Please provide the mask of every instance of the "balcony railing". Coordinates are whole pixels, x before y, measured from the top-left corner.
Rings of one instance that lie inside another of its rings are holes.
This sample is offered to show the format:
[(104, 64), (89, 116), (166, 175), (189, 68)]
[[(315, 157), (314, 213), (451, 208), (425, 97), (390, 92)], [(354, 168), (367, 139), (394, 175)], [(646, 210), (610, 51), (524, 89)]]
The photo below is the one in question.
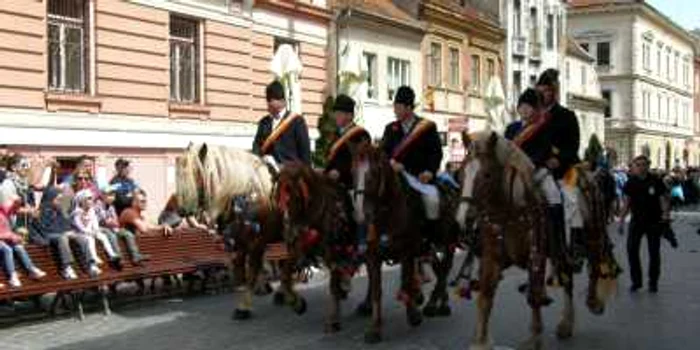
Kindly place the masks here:
[(516, 55), (521, 56), (525, 56), (526, 54), (526, 39), (523, 37), (514, 37), (512, 42), (513, 46), (513, 54)]
[(541, 59), (542, 51), (542, 44), (538, 42), (531, 42), (529, 45), (529, 51), (530, 59), (536, 60), (540, 60)]

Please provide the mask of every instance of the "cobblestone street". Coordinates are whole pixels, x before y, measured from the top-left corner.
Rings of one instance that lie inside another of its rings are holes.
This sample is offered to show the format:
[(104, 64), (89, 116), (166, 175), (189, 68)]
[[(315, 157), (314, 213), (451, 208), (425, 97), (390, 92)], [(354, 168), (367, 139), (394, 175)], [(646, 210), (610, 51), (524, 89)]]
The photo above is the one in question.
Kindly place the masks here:
[[(234, 322), (229, 318), (235, 302), (230, 295), (205, 296), (183, 300), (162, 300), (151, 303), (141, 303), (138, 308), (118, 309), (108, 318), (96, 313), (89, 314), (84, 322), (66, 319), (12, 327), (0, 331), (0, 348), (4, 350), (33, 349), (63, 349), (67, 350), (98, 349), (191, 349), (275, 349), (367, 349), (363, 341), (364, 320), (351, 313), (362, 296), (367, 281), (363, 278), (357, 280), (349, 301), (344, 304), (343, 331), (334, 335), (323, 334), (325, 291), (322, 284), (310, 284), (302, 292), (309, 302), (309, 312), (300, 318), (287, 309), (280, 309), (272, 305), (271, 298), (255, 298), (255, 318), (247, 323)], [(675, 213), (674, 226), (682, 246), (675, 252), (665, 242), (662, 249), (664, 254), (663, 273), (659, 295), (651, 295), (646, 290), (630, 296), (628, 275), (622, 275), (618, 294), (602, 317), (594, 317), (584, 308), (584, 280), (579, 279), (576, 294), (578, 317), (574, 339), (563, 342), (556, 341), (554, 331), (561, 304), (558, 291), (551, 291), (558, 301), (545, 310), (546, 344), (548, 349), (607, 349), (664, 350), (700, 348), (697, 326), (700, 322), (700, 275), (699, 262), (700, 238), (695, 231), (700, 223), (700, 213)], [(396, 289), (397, 271), (393, 269), (386, 283), (384, 342), (372, 348), (379, 349), (466, 349), (471, 337), (475, 320), (475, 303), (452, 298), (453, 316), (449, 318), (429, 319), (419, 328), (413, 329), (406, 324), (404, 311), (393, 298)], [(515, 289), (523, 279), (521, 271), (510, 270), (500, 287), (493, 319), (493, 336), (497, 345), (514, 347), (528, 335), (529, 312), (524, 299)], [(612, 227), (619, 256), (623, 253), (623, 245)], [(621, 264), (626, 267), (626, 259), (620, 259)]]

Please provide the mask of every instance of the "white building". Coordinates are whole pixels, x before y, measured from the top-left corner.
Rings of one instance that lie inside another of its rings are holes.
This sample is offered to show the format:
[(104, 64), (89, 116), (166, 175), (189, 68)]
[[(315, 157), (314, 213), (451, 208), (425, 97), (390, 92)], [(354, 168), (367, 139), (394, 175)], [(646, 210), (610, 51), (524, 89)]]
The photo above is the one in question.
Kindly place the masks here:
[(568, 38), (566, 44), (566, 51), (562, 83), (562, 89), (565, 93), (565, 99), (567, 107), (575, 112), (579, 122), (581, 140), (579, 154), (583, 156), (591, 136), (595, 134), (601, 143), (604, 143), (605, 135), (604, 115), (607, 104), (602, 96), (595, 65), (596, 59), (578, 45), (572, 38)]
[[(363, 125), (375, 139), (381, 138), (386, 124), (394, 120), (393, 99), (396, 89), (402, 85), (409, 85), (415, 90), (417, 107), (416, 112), (420, 114), (423, 107), (421, 101), (422, 93), (422, 71), (421, 45), (425, 31), (421, 23), (410, 15), (394, 5), (391, 0), (373, 1), (339, 1), (335, 2), (334, 8), (341, 13), (337, 22), (338, 57), (342, 57), (345, 49), (352, 45), (361, 52), (366, 63), (366, 77), (368, 86), (362, 110)], [(439, 129), (446, 129), (446, 122), (438, 123)]]
[(604, 98), (609, 101), (610, 106), (605, 115), (607, 144), (617, 150), (619, 162), (627, 162), (635, 155), (646, 154), (651, 157), (653, 167), (665, 168), (685, 159), (694, 132), (694, 122), (692, 117), (693, 99), (693, 40), (686, 31), (643, 1), (620, 1), (605, 3), (576, 0), (571, 2), (568, 21), (571, 32), (580, 45), (595, 57)]
[(520, 93), (528, 87), (534, 86), (540, 73), (549, 68), (555, 68), (561, 70), (563, 64), (566, 21), (566, 6), (563, 0), (503, 0), (502, 20), (507, 31), (505, 58), (505, 78), (506, 94), (512, 105), (514, 105)]

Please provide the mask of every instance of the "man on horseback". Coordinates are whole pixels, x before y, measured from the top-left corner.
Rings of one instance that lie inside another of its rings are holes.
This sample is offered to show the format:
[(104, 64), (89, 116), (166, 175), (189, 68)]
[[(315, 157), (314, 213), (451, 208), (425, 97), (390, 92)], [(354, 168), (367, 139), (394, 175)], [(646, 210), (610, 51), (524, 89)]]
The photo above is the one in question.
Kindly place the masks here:
[(381, 142), (383, 151), (388, 156), (395, 171), (403, 173), (409, 185), (415, 190), (421, 193), (425, 207), (427, 219), (434, 222), (439, 218), (439, 194), (435, 182), (435, 178), (443, 157), (442, 146), (436, 125), (432, 121), (419, 117), (414, 113), (415, 101), (415, 93), (409, 86), (402, 86), (397, 90), (394, 102), (394, 110), (397, 120), (387, 125)]
[(325, 173), (332, 179), (336, 180), (346, 189), (352, 189), (353, 184), (352, 171), (352, 159), (351, 148), (364, 142), (371, 142), (370, 134), (362, 127), (355, 124), (354, 119), (355, 101), (347, 95), (341, 94), (336, 99), (333, 108), (335, 120), (337, 128), (335, 135), (335, 140), (329, 149)]
[(253, 145), (253, 153), (265, 158), (270, 163), (276, 167), (288, 162), (301, 162), (310, 166), (311, 161), (310, 152), (310, 144), (306, 122), (302, 116), (287, 110), (284, 88), (280, 81), (275, 81), (266, 86), (266, 98), (269, 115), (262, 118), (259, 122)]

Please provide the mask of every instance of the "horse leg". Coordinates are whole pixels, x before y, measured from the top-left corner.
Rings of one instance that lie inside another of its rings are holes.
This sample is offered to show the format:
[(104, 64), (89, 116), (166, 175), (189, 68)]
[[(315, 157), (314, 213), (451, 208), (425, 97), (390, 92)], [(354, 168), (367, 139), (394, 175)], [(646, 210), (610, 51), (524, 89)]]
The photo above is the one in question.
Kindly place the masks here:
[(435, 259), (431, 265), (436, 277), (436, 282), (427, 305), (423, 309), (424, 315), (428, 317), (441, 316), (449, 316), (451, 313), (448, 303), (449, 299), (447, 292), (447, 278), (452, 265), (451, 261), (454, 256), (448, 251), (446, 251), (441, 253), (435, 254)]
[(328, 333), (335, 333), (341, 331), (340, 314), (340, 305), (342, 289), (341, 282), (342, 284), (342, 277), (337, 268), (331, 266), (329, 289), (330, 289), (328, 314), (326, 319), (325, 332)]
[(532, 310), (531, 329), (531, 338), (519, 347), (519, 350), (539, 350), (543, 348), (542, 336), (543, 330), (543, 324), (541, 310), (541, 306), (532, 304), (531, 306)]
[(289, 259), (282, 262), (281, 287), (284, 296), (284, 300), (286, 304), (291, 306), (294, 312), (300, 315), (304, 314), (307, 310), (307, 304), (304, 298), (299, 295), (294, 289), (294, 283), (293, 278), (296, 259)]
[(560, 339), (567, 339), (572, 337), (573, 333), (575, 313), (573, 302), (573, 275), (571, 272), (571, 267), (566, 264), (559, 265), (564, 269), (563, 274), (565, 281), (563, 281), (564, 301), (564, 306), (560, 322), (557, 328), (557, 337)]
[(402, 282), (401, 293), (399, 297), (405, 304), (406, 308), (408, 323), (414, 327), (420, 325), (422, 322), (422, 316), (417, 306), (420, 293), (420, 283), (416, 274), (416, 257), (410, 255), (402, 260), (401, 267), (402, 271), (401, 276)]
[(365, 342), (369, 344), (377, 343), (381, 341), (382, 311), (381, 299), (382, 293), (381, 262), (378, 239), (373, 240), (368, 240), (367, 263), (368, 276), (369, 282), (368, 299), (370, 302), (371, 318), (370, 325), (365, 334)]
[(436, 284), (436, 288), (437, 286), (441, 292), (441, 296), (442, 300), (438, 308), (438, 316), (446, 317), (451, 315), (451, 309), (449, 305), (448, 280), (450, 272), (453, 266), (454, 252), (448, 248), (445, 252), (445, 255), (441, 263), (441, 270), (440, 275)]
[(252, 297), (250, 289), (249, 277), (247, 274), (246, 264), (247, 260), (247, 252), (243, 251), (237, 251), (234, 260), (234, 294), (237, 296), (238, 304), (232, 316), (233, 319), (238, 320), (246, 320), (252, 318)]
[(500, 255), (501, 248), (498, 229), (492, 225), (490, 225), (482, 230), (483, 240), (482, 257), (479, 269), (479, 294), (477, 300), (477, 323), (476, 321), (474, 340), (470, 348), (471, 350), (488, 350), (493, 349), (493, 344), (490, 337), (489, 326), (490, 316), (493, 306), (495, 295), (500, 278), (502, 257)]

